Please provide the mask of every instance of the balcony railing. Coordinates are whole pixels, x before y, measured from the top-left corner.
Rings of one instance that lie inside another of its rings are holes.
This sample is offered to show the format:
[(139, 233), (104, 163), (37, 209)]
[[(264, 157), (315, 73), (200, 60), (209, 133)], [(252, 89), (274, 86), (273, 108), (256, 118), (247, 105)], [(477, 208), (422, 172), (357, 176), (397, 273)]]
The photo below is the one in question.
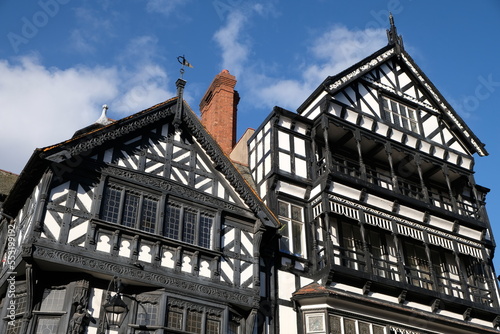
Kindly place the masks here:
[(377, 170), (366, 165), (363, 172), (358, 162), (337, 157), (332, 157), (332, 167), (328, 169), (324, 160), (318, 163), (317, 174), (320, 175), (328, 171), (363, 180), (379, 187), (397, 192), (402, 195), (415, 199), (429, 203), (437, 207), (465, 216), (475, 219), (481, 219), (479, 205), (471, 200), (461, 200), (457, 198), (451, 199), (448, 192), (440, 192), (433, 189), (423, 188), (422, 184), (399, 176), (394, 177), (386, 172)]
[[(481, 277), (476, 278), (477, 284), (466, 283), (462, 282), (458, 276), (455, 278), (450, 277), (448, 273), (437, 273), (424, 266), (412, 265), (401, 263), (396, 260), (390, 260), (386, 258), (378, 258), (363, 251), (345, 248), (337, 245), (333, 245), (333, 265), (371, 274), (383, 278), (397, 282), (404, 282), (419, 288), (435, 291), (448, 296), (486, 305), (492, 307), (496, 305), (492, 293), (489, 289), (485, 279)], [(325, 249), (321, 249), (318, 253), (318, 262), (320, 270), (326, 265), (328, 256), (325, 252)]]

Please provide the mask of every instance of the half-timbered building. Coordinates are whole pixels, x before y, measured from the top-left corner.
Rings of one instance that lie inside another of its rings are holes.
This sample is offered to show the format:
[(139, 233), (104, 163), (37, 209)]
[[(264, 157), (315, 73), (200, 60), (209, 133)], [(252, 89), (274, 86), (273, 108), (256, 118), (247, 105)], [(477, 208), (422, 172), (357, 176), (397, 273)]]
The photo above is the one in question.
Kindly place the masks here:
[(391, 28), (388, 32), (388, 45), (337, 75), (326, 78), (295, 112), (276, 108), (249, 140), (249, 167), (259, 195), (280, 220), (279, 255), (273, 265), (278, 269), (270, 291), (275, 299), (277, 324), (280, 333), (378, 334), (467, 333), (498, 333), (499, 319), (499, 295), (492, 260), (495, 245), (485, 208), (487, 189), (474, 182), (474, 155), (487, 156), (484, 146), (406, 52), (391, 16)]
[(433, 334), (498, 333), (500, 324), (499, 292), (492, 261), (495, 245), (484, 202), (488, 189), (474, 182), (474, 157), (488, 154), (479, 140), (404, 49), (391, 17), (387, 46), (336, 75), (326, 78), (295, 112), (276, 107), (255, 131), (250, 130), (236, 143), (236, 108), (239, 98), (234, 77), (224, 70), (216, 76), (200, 103), (201, 121), (183, 100), (184, 80), (177, 80), (178, 96), (118, 121), (108, 119), (105, 106), (101, 118), (66, 141), (35, 151), (3, 204), (1, 214), (0, 333), (74, 333), (339, 334)]

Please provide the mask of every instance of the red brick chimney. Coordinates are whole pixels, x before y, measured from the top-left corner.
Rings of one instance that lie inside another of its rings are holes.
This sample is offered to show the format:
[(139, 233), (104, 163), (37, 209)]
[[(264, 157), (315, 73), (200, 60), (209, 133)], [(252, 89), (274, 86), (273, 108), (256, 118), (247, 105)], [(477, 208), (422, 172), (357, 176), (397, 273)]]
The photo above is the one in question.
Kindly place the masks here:
[(230, 74), (228, 70), (222, 70), (214, 79), (200, 102), (201, 121), (204, 126), (221, 147), (225, 154), (229, 156), (236, 143), (236, 132), (237, 110), (237, 105), (239, 101), (239, 96), (238, 92), (234, 90), (237, 81), (234, 76)]

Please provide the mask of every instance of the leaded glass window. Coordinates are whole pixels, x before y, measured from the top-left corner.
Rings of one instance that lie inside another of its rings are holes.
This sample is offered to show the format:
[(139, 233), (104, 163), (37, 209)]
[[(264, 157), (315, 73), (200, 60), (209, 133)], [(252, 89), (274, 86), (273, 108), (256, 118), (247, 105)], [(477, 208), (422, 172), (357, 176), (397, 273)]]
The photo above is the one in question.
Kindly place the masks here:
[(136, 189), (129, 189), (119, 185), (108, 185), (104, 193), (102, 208), (100, 217), (104, 220), (131, 228), (136, 228), (149, 233), (155, 233), (159, 198), (155, 196)]
[(388, 121), (397, 126), (416, 133), (419, 133), (417, 114), (416, 110), (392, 100), (388, 99), (384, 97), (382, 100), (385, 117)]
[(198, 209), (176, 202), (170, 201), (167, 206), (163, 230), (164, 236), (191, 244), (206, 248), (211, 248), (212, 244), (212, 238), (214, 219), (215, 215), (211, 213), (202, 211)]
[[(206, 334), (221, 334), (221, 330), (222, 310), (218, 310), (200, 305), (172, 299), (167, 308), (167, 314), (166, 318), (167, 322), (166, 327), (176, 331), (189, 333)], [(229, 327), (229, 333), (238, 334), (238, 326), (234, 327), (231, 327), (231, 321)]]

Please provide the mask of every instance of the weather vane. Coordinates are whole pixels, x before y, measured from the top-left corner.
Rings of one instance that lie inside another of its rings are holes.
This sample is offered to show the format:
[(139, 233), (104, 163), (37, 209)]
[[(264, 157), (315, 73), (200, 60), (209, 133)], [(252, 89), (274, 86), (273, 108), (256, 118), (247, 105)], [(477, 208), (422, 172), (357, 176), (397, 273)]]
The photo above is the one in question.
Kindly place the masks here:
[(180, 70), (180, 74), (182, 80), (183, 76), (183, 75), (185, 71), (184, 68), (186, 66), (192, 68), (194, 67), (186, 60), (186, 59), (184, 55), (182, 56), (178, 56), (177, 59), (178, 61), (182, 66)]

